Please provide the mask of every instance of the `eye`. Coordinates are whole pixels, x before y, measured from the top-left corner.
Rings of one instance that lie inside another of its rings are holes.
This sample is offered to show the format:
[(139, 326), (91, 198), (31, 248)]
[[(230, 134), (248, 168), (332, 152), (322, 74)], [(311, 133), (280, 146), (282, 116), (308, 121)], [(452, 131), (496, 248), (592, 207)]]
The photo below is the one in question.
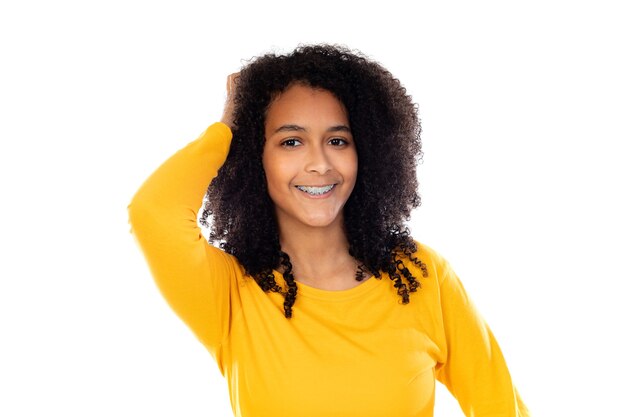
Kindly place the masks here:
[(289, 148), (292, 147), (297, 147), (302, 145), (301, 141), (299, 139), (293, 138), (289, 138), (284, 140), (279, 144), (283, 147)]
[(333, 138), (329, 140), (329, 144), (333, 146), (345, 146), (349, 144), (349, 143), (346, 139), (342, 138)]

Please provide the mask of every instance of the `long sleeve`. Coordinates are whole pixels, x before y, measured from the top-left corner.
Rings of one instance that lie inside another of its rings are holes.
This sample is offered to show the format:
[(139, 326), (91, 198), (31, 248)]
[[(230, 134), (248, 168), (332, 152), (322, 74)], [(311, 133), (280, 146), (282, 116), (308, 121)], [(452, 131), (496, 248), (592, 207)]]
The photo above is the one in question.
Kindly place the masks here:
[(469, 417), (526, 417), (531, 415), (519, 396), (511, 378), (502, 353), (491, 331), (479, 314), (466, 293), (462, 284), (448, 263), (444, 261), (442, 271), (440, 271), (440, 290), (441, 306), (447, 353), (445, 363), (440, 364), (437, 371), (437, 379), (445, 385), (458, 401), (465, 415)]
[(229, 128), (221, 123), (214, 123), (201, 136), (173, 155), (154, 172), (139, 189), (128, 207), (131, 229), (146, 259), (158, 287), (172, 308), (214, 356), (217, 349), (227, 335), (230, 317), (230, 295), (235, 275), (236, 264), (230, 256), (206, 242), (197, 223), (197, 211), (201, 206), (206, 189), (225, 160), (228, 152), (232, 135)]

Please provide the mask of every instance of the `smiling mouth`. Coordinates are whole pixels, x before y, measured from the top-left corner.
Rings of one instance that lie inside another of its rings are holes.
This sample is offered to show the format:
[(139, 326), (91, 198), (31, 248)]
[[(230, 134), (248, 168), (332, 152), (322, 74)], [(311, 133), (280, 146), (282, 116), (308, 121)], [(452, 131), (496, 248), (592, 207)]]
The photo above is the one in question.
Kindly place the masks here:
[(320, 186), (322, 187), (308, 186), (296, 186), (297, 189), (311, 195), (316, 196), (322, 195), (327, 193), (331, 191), (335, 186), (337, 184), (330, 184), (332, 185)]

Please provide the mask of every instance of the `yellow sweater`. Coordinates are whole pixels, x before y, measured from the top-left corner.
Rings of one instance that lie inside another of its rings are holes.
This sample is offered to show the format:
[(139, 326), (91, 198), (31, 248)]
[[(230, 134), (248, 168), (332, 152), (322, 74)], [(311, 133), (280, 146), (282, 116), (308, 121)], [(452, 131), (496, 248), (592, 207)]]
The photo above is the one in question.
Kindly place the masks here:
[[(206, 188), (227, 156), (232, 134), (226, 125), (217, 123), (208, 128), (202, 136), (176, 153), (151, 175), (135, 195), (129, 207), (132, 229), (161, 291), (171, 306), (212, 354), (228, 382), (233, 411), (237, 417), (350, 417), (424, 417), (433, 415), (435, 380), (442, 381), (456, 398), (467, 416), (529, 416), (514, 387), (502, 354), (488, 327), (478, 314), (448, 263), (431, 249), (419, 243), (417, 256), (427, 265), (429, 276), (421, 279), (422, 288), (412, 295), (410, 304), (402, 305), (390, 279), (385, 275), (380, 279), (371, 278), (350, 290), (326, 291), (298, 283), (299, 290), (292, 319), (285, 319), (282, 307), (283, 297), (275, 293), (264, 293), (252, 278), (246, 276), (237, 259), (206, 243), (197, 222), (197, 210), (201, 207)], [(278, 284), (284, 283), (282, 276), (275, 271)], [(412, 274), (418, 278), (422, 274), (414, 267)]]

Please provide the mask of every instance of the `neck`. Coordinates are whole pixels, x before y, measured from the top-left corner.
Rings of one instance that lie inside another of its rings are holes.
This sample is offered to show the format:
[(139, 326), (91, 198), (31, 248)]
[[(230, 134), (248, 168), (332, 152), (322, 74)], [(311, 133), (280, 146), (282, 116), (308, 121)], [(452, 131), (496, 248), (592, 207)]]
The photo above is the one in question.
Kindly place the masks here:
[(343, 226), (343, 220), (339, 218), (332, 224), (325, 227), (311, 227), (289, 224), (291, 222), (283, 222), (279, 225), (281, 249), (289, 255), (293, 268), (293, 273), (296, 280), (316, 287), (332, 289), (339, 289), (355, 285), (356, 262), (349, 253), (349, 244)]

